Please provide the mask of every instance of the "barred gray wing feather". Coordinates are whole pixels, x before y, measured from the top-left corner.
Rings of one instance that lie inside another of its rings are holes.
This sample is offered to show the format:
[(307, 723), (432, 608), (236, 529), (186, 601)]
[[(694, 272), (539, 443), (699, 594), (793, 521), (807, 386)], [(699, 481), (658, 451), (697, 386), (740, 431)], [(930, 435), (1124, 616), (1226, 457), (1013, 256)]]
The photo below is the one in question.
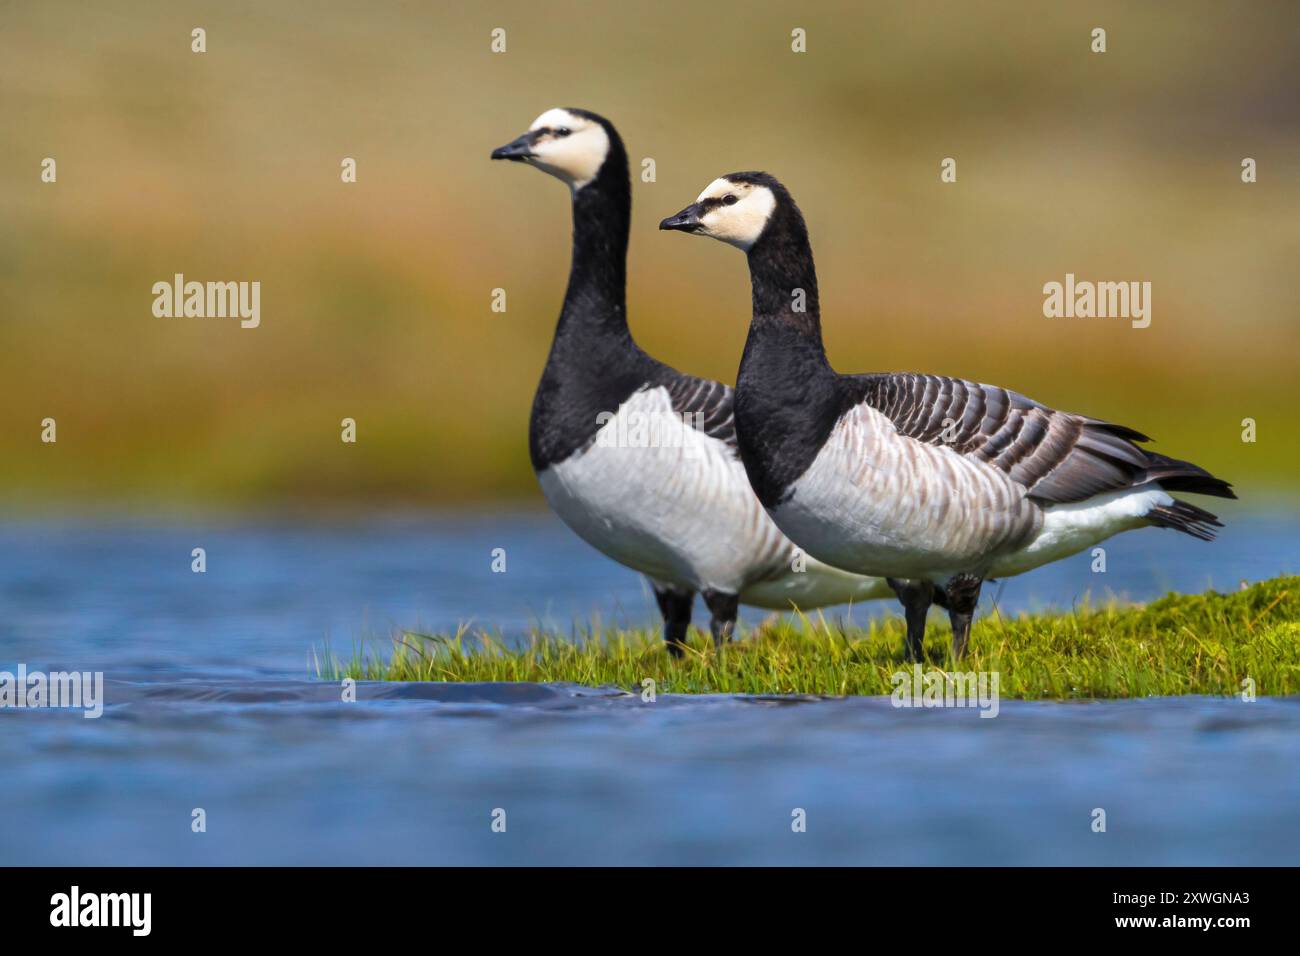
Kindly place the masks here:
[(1168, 490), (1182, 490), (1234, 498), (1229, 485), (1195, 465), (1145, 451), (1134, 443), (1150, 441), (1148, 437), (1130, 428), (1050, 408), (1008, 389), (942, 376), (913, 373), (883, 373), (848, 377), (851, 398), (867, 403), (890, 419), (901, 435), (929, 444), (946, 445), (960, 454), (1000, 470), (1026, 489), (1027, 496), (1047, 503), (1079, 502), (1099, 494), (1159, 480)]
[(674, 412), (683, 416), (687, 424), (709, 436), (721, 441), (735, 452), (737, 445), (734, 418), (734, 390), (723, 383), (678, 373), (663, 383), (669, 394)]

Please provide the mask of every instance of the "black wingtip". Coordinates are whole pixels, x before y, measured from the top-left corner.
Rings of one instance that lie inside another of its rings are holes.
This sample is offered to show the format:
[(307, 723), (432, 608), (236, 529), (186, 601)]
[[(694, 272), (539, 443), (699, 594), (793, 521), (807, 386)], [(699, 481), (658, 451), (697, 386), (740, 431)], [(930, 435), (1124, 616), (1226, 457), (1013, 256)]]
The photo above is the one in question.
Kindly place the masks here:
[(1127, 441), (1138, 443), (1148, 443), (1153, 440), (1145, 434), (1129, 427), (1097, 419), (1090, 418), (1085, 420), (1088, 425)]
[(1203, 541), (1211, 541), (1215, 539), (1218, 529), (1225, 525), (1213, 514), (1190, 503), (1175, 499), (1171, 504), (1154, 507), (1147, 513), (1146, 518), (1155, 526), (1175, 529)]
[(1145, 451), (1149, 463), (1143, 476), (1143, 481), (1156, 481), (1167, 491), (1199, 494), (1230, 499), (1237, 499), (1230, 483), (1213, 475), (1197, 465), (1153, 452)]

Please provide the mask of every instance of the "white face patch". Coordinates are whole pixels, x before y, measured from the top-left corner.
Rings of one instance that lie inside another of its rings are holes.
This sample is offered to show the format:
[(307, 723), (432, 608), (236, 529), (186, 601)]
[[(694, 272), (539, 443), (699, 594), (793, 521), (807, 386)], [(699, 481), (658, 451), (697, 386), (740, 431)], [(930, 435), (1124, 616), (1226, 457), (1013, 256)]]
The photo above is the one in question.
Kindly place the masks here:
[[(719, 178), (710, 184), (698, 197), (697, 202), (708, 200), (724, 200), (719, 204), (710, 204), (714, 207), (700, 218), (701, 227), (699, 233), (724, 241), (746, 251), (757, 241), (776, 206), (776, 196), (765, 186)], [(728, 204), (727, 197), (735, 196), (735, 202)]]
[(567, 183), (576, 191), (594, 180), (605, 160), (609, 149), (609, 137), (601, 124), (556, 107), (536, 118), (529, 131), (547, 130), (530, 148), (534, 155), (527, 162)]

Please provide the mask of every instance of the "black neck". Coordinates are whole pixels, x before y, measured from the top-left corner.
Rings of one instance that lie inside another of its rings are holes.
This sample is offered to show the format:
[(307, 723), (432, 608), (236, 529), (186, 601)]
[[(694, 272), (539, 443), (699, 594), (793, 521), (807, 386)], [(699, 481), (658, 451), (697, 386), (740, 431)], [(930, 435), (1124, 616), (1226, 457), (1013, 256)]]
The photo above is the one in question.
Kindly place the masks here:
[(749, 250), (753, 303), (752, 319), (738, 377), (735, 410), (739, 447), (751, 484), (765, 507), (774, 508), (792, 492), (793, 484), (814, 460), (839, 415), (838, 378), (827, 361), (822, 342), (816, 273), (807, 232), (800, 213), (788, 195), (778, 195), (778, 204), (761, 237)]
[(751, 332), (779, 330), (783, 339), (794, 333), (820, 352), (822, 345), (818, 287), (815, 266), (806, 227), (798, 209), (787, 196), (781, 196), (764, 232), (748, 252), (752, 289), (752, 310)]
[(623, 145), (611, 136), (609, 153), (596, 178), (575, 192), (573, 198), (573, 237), (570, 276), (557, 331), (557, 343), (562, 339), (589, 346), (593, 337), (629, 338), (626, 309), (626, 259), (629, 237), (631, 202), (627, 157)]
[(610, 140), (609, 152), (596, 178), (573, 194), (573, 252), (568, 286), (550, 353), (535, 396), (530, 426), (530, 456), (538, 472), (586, 447), (597, 431), (602, 413), (614, 412), (631, 393), (645, 384), (653, 363), (635, 346), (628, 327), (625, 296), (626, 262), (630, 222), (631, 190), (626, 152), (612, 127), (606, 127)]

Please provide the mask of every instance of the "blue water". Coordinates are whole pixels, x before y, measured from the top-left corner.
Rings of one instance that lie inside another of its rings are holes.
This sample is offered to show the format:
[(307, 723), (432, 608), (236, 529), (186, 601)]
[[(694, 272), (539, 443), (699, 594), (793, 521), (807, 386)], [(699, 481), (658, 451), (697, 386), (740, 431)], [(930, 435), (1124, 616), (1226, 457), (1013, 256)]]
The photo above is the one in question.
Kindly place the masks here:
[[(106, 864), (111, 863), (865, 863), (1294, 864), (1300, 854), (1300, 700), (1187, 698), (1097, 703), (1003, 703), (995, 720), (968, 710), (898, 710), (883, 698), (834, 700), (660, 695), (652, 705), (616, 689), (521, 685), (361, 684), (356, 704), (339, 701), (339, 687), (312, 679), (312, 648), (347, 654), (359, 639), (381, 649), (394, 628), (449, 629), (468, 621), (516, 637), (536, 622), (565, 629), (592, 620), (643, 625), (655, 621), (653, 600), (637, 577), (595, 554), (547, 515), (370, 519), (326, 524), (151, 522), (133, 519), (0, 524), (0, 670), (103, 670), (108, 704), (101, 720), (59, 710), (0, 710), (0, 863)], [(1105, 574), (1093, 574), (1086, 554), (987, 589), (985, 611), (1072, 605), (1088, 594), (1145, 600), (1171, 589), (1197, 591), (1297, 571), (1300, 518), (1283, 512), (1235, 515), (1213, 546), (1152, 529), (1108, 542)], [(880, 603), (833, 612), (852, 621), (896, 609)], [(207, 549), (207, 573), (189, 570), (194, 547)], [(206, 811), (207, 833), (191, 833), (192, 809)], [(1092, 833), (1093, 808), (1106, 810), (1107, 833)], [(807, 833), (790, 830), (795, 808), (807, 812)], [(491, 571), (494, 548), (506, 549), (506, 573)], [(496, 808), (505, 810), (506, 833), (491, 831)]]

